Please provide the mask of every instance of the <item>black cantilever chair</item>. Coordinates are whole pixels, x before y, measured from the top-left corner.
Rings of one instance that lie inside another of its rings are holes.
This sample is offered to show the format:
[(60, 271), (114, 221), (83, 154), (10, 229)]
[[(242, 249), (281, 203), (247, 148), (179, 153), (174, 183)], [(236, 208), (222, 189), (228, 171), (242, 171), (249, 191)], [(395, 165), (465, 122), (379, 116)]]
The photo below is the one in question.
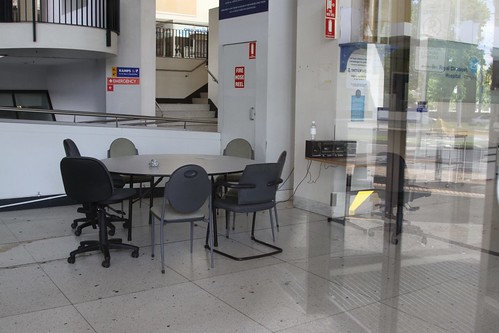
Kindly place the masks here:
[[(281, 178), (284, 166), (286, 159), (287, 153), (284, 149), (280, 155), (277, 161), (278, 167), (278, 178)], [(277, 202), (275, 197), (274, 199), (276, 205), (274, 205), (274, 212), (276, 221), (276, 225), (277, 229), (279, 229), (279, 225), (277, 208)], [(230, 189), (223, 195), (230, 196), (237, 196), (237, 189)], [(232, 231), (233, 230), (235, 230), (235, 219), (233, 219)], [(227, 179), (225, 180), (232, 181), (237, 181), (237, 179), (232, 178), (234, 179)], [(277, 187), (276, 190), (277, 192)]]
[[(163, 201), (161, 206), (153, 206), (151, 209), (151, 235), (152, 249), (151, 256), (154, 257), (155, 234), (155, 220), (159, 220), (160, 226), (160, 241), (161, 263), (162, 273), (165, 273), (164, 262), (164, 225), (168, 223), (177, 223), (190, 222), (190, 248), (191, 254), (193, 249), (193, 234), (194, 222), (201, 221), (208, 222), (208, 231), (213, 230), (211, 214), (211, 182), (206, 172), (201, 166), (190, 164), (178, 168), (174, 171), (165, 185)], [(213, 255), (213, 236), (209, 237), (211, 267), (214, 268)], [(203, 206), (208, 199), (208, 218), (203, 210)], [(210, 235), (214, 233), (210, 231)]]
[[(127, 249), (132, 250), (132, 257), (136, 258), (139, 254), (139, 247), (129, 244), (124, 244), (121, 239), (108, 239), (106, 222), (107, 216), (105, 210), (107, 205), (121, 202), (124, 200), (132, 198), (136, 193), (134, 189), (115, 189), (110, 175), (107, 169), (103, 163), (97, 159), (89, 157), (64, 157), (60, 163), (60, 168), (65, 191), (69, 198), (95, 209), (99, 228), (99, 240), (82, 241), (77, 249), (71, 252), (67, 262), (74, 263), (76, 254), (84, 253), (91, 251), (100, 250), (104, 255), (103, 267), (110, 267), (110, 249)], [(132, 205), (130, 200), (129, 209), (129, 216), (131, 216)]]
[[(86, 215), (85, 217), (76, 219), (72, 222), (71, 226), (76, 236), (80, 236), (84, 227), (92, 226), (95, 230), (97, 227), (97, 218), (95, 208), (84, 205), (76, 210), (78, 212)], [(64, 149), (67, 157), (80, 157), (81, 155), (79, 149), (74, 141), (68, 138), (63, 141)], [(115, 233), (115, 227), (111, 221), (125, 221), (123, 210), (118, 211), (113, 208), (107, 207), (119, 215), (112, 215), (108, 214), (107, 225), (109, 229), (109, 235), (113, 236)], [(120, 175), (115, 174), (111, 174), (114, 188), (123, 188), (125, 184)]]
[(273, 251), (259, 255), (243, 257), (235, 257), (217, 250), (215, 252), (239, 261), (253, 259), (276, 254), (282, 252), (282, 249), (274, 245), (262, 241), (255, 238), (254, 233), (256, 216), (256, 212), (268, 210), (270, 219), (273, 240), (275, 240), (272, 212), (276, 205), (275, 198), (278, 184), (283, 183), (279, 176), (279, 163), (263, 163), (247, 165), (241, 176), (239, 182), (231, 182), (223, 180), (218, 180), (215, 184), (214, 193), (223, 193), (227, 191), (218, 191), (217, 188), (222, 187), (231, 190), (236, 190), (238, 195), (220, 196), (214, 196), (212, 205), (213, 211), (212, 216), (216, 224), (216, 209), (224, 209), (226, 212), (226, 229), (228, 238), (228, 229), (231, 211), (235, 220), (235, 213), (253, 213), (251, 236), (252, 240), (273, 249)]

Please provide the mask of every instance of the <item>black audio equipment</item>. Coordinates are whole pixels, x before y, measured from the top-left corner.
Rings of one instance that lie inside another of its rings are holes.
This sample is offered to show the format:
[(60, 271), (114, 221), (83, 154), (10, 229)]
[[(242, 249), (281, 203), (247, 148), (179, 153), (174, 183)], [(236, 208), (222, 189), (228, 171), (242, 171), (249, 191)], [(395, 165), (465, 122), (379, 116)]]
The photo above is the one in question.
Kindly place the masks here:
[(355, 157), (356, 153), (356, 141), (334, 141), (312, 140), (307, 140), (306, 142), (305, 157), (318, 158), (324, 158), (347, 157)]

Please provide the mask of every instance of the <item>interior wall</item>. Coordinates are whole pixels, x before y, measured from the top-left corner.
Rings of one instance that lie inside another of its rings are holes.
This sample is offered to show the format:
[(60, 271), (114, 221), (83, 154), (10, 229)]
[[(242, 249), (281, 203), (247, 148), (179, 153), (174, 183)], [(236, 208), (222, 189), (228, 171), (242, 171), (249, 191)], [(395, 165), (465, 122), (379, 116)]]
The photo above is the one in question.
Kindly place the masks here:
[(155, 116), (155, 98), (156, 76), (155, 69), (156, 59), (154, 46), (155, 42), (155, 3), (150, 1), (122, 0), (120, 4), (120, 13), (121, 17), (120, 34), (118, 49), (118, 55), (107, 60), (105, 73), (106, 77), (112, 77), (112, 67), (128, 67), (139, 68), (140, 72), (140, 84), (136, 85), (130, 85), (120, 84), (114, 85), (113, 91), (106, 91), (107, 83), (103, 81), (101, 87), (106, 93), (106, 110), (110, 113), (136, 114)]
[[(220, 76), (219, 73), (219, 11), (218, 7), (209, 10), (209, 36), (208, 43), (209, 41), (208, 50), (208, 68), (218, 82)], [(208, 97), (218, 108), (219, 104), (218, 98), (219, 92), (219, 83), (217, 82), (208, 74)]]
[[(337, 97), (336, 85), (339, 68), (339, 44), (337, 39), (325, 39), (324, 34), (324, 0), (297, 0), (297, 31), (296, 66), (296, 97), (294, 163), (294, 176), (295, 192), (294, 201), (297, 206), (310, 205), (318, 205), (328, 210), (334, 181), (339, 182), (344, 181), (339, 179), (334, 180), (333, 168), (324, 169), (319, 162), (309, 163), (305, 158), (305, 141), (310, 138), (310, 126), (312, 121), (316, 121), (317, 127), (316, 140), (332, 140), (335, 136), (335, 128), (334, 124), (336, 113), (335, 108)], [(338, 140), (347, 139), (336, 136)], [(326, 210), (325, 214), (330, 215)]]
[[(188, 23), (195, 24), (208, 25), (209, 19), (209, 10), (219, 6), (219, 0), (191, 0), (187, 1), (183, 0), (175, 0), (175, 2), (180, 3), (184, 6), (183, 2), (189, 2), (187, 5), (191, 7), (186, 10), (185, 9), (177, 10), (171, 6), (162, 6), (161, 3), (166, 3), (171, 1), (169, 0), (157, 0), (157, 4), (158, 3), (156, 16), (158, 20), (172, 20), (179, 23)], [(195, 1), (194, 8), (192, 8), (193, 3)]]
[(22, 65), (2, 64), (0, 62), (0, 89), (5, 90), (16, 90), (20, 89), (25, 90), (47, 90), (47, 78), (49, 70), (47, 67), (35, 66), (28, 63)]
[[(59, 166), (60, 161), (65, 155), (62, 142), (65, 138), (70, 138), (77, 144), (82, 155), (94, 157), (100, 159), (107, 158), (107, 151), (112, 141), (117, 138), (124, 137), (128, 138), (134, 142), (140, 154), (164, 153), (201, 154), (215, 155), (219, 154), (220, 144), (220, 135), (216, 133), (177, 131), (163, 129), (114, 127), (108, 126), (90, 126), (43, 122), (9, 122), (5, 120), (0, 123), (0, 142), (11, 142), (16, 144), (0, 144), (0, 154), (10, 158), (4, 158), (0, 166), (0, 173), (9, 177), (3, 177), (0, 189), (0, 199), (7, 199), (39, 196), (49, 196), (64, 193)], [(29, 174), (29, 181), (24, 181), (20, 187), (19, 179), (25, 179)]]
[[(98, 59), (93, 60), (81, 61), (76, 63), (58, 66), (50, 66), (47, 74), (48, 80), (47, 88), (49, 92), (52, 103), (54, 109), (96, 112), (105, 112), (105, 91), (101, 85), (95, 84), (95, 82), (105, 82), (105, 59)], [(57, 120), (62, 120), (72, 118), (67, 116), (56, 116)]]
[(186, 97), (195, 91), (207, 84), (208, 75), (204, 64), (204, 60), (177, 58), (162, 58), (158, 57), (156, 60), (156, 98), (172, 98), (181, 99)]
[[(267, 140), (266, 161), (274, 161), (283, 150), (287, 150), (287, 161), (283, 170), (283, 178), (288, 176), (292, 171), (294, 155), (293, 149), (295, 134), (295, 88), (296, 80), (295, 76), (296, 56), (296, 0), (274, 0), (269, 2), (268, 60), (267, 83)], [(282, 188), (293, 190), (292, 178)]]

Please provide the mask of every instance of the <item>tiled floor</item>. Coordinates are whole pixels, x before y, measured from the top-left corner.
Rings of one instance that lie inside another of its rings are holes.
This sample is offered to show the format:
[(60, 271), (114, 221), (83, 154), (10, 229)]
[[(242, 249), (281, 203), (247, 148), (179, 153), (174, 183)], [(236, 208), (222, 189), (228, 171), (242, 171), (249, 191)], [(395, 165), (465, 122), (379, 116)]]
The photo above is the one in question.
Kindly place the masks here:
[[(218, 332), (499, 332), (499, 258), (486, 251), (441, 237), (428, 237), (422, 242), (422, 232), (411, 232), (409, 227), (398, 245), (390, 244), (388, 232), (380, 228), (367, 232), (367, 226), (380, 226), (382, 222), (370, 219), (353, 219), (345, 226), (328, 222), (326, 217), (294, 208), (285, 203), (279, 205), (280, 228), (275, 242), (285, 250), (277, 256), (239, 262), (215, 254), (215, 269), (210, 269), (208, 252), (204, 248), (205, 225), (196, 226), (194, 253), (189, 252), (188, 225), (168, 225), (166, 229), (166, 274), (161, 274), (159, 257), (150, 258), (151, 246), (146, 204), (142, 203), (142, 209), (134, 207), (133, 243), (140, 246), (140, 258), (132, 258), (129, 251), (112, 251), (110, 269), (101, 267), (102, 255), (98, 253), (77, 256), (75, 265), (67, 263), (68, 253), (77, 247), (79, 240), (96, 238), (96, 230), (85, 228), (80, 238), (73, 235), (70, 224), (77, 216), (75, 206), (7, 212), (0, 213), (0, 332)], [(240, 214), (230, 238), (220, 237), (220, 249), (240, 255), (266, 250), (252, 243), (249, 237), (251, 218)], [(256, 236), (271, 241), (267, 214), (258, 214)], [(475, 245), (484, 229), (467, 225), (467, 239)], [(437, 221), (426, 220), (422, 231), (447, 229)], [(118, 224), (117, 235), (125, 238), (125, 231)]]

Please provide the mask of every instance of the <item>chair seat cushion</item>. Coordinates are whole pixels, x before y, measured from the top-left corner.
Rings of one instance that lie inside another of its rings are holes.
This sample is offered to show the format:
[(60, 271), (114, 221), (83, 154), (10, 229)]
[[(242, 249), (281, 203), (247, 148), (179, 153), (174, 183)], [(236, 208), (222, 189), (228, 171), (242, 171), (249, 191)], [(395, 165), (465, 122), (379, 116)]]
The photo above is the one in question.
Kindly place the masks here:
[(98, 202), (97, 204), (103, 205), (107, 205), (122, 202), (122, 201), (132, 197), (136, 196), (137, 192), (135, 189), (125, 188), (121, 189), (116, 189), (113, 191), (113, 195), (108, 199), (107, 200)]
[[(170, 205), (166, 204), (165, 207), (165, 211), (164, 218), (166, 222), (176, 223), (181, 222), (200, 221), (205, 219), (205, 214), (200, 210), (190, 213), (182, 213), (177, 211), (173, 209)], [(151, 212), (157, 219), (161, 219), (161, 205), (151, 207)]]
[(275, 206), (275, 201), (269, 201), (262, 203), (249, 204), (243, 205), (239, 204), (237, 196), (229, 196), (222, 199), (218, 198), (214, 199), (213, 204), (214, 207), (223, 209), (231, 211), (238, 213), (243, 213), (259, 211), (271, 209)]

